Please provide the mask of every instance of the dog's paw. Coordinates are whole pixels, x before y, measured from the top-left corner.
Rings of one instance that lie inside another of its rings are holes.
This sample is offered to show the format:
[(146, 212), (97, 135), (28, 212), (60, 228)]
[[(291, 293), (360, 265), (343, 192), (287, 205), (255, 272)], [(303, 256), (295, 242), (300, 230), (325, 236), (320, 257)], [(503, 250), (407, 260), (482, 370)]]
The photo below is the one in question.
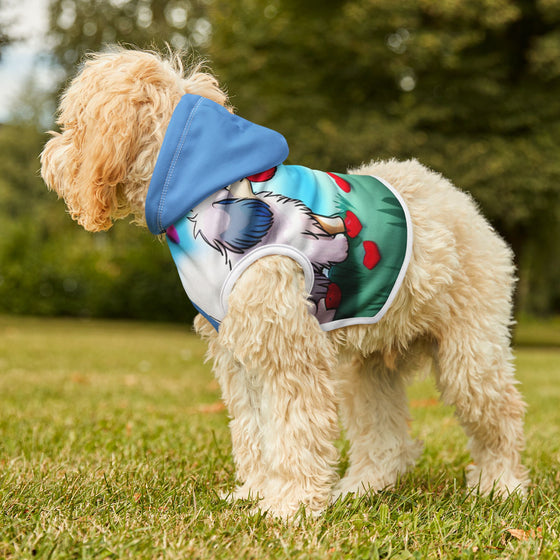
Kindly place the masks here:
[(411, 440), (401, 446), (394, 449), (389, 449), (378, 453), (373, 458), (369, 453), (361, 457), (354, 457), (354, 460), (358, 459), (348, 470), (344, 477), (336, 485), (333, 492), (333, 501), (348, 494), (362, 495), (371, 492), (376, 492), (387, 489), (392, 488), (400, 475), (404, 473), (415, 464), (423, 449), (423, 441)]
[(393, 487), (396, 481), (397, 475), (389, 477), (370, 477), (366, 480), (360, 477), (347, 476), (340, 480), (338, 484), (334, 487), (331, 500), (334, 502), (345, 497), (346, 495), (351, 494), (359, 496), (376, 492)]
[(529, 481), (528, 474), (524, 467), (520, 467), (514, 472), (501, 468), (486, 468), (482, 469), (478, 466), (473, 464), (466, 467), (466, 481), (468, 487), (476, 490), (482, 495), (490, 495), (499, 496), (504, 498), (512, 494), (517, 494), (523, 497), (526, 496)]
[(256, 500), (260, 499), (258, 490), (256, 490), (247, 484), (243, 484), (243, 485), (236, 487), (233, 491), (223, 492), (220, 494), (220, 498), (230, 503), (233, 503), (238, 500)]
[(300, 502), (291, 502), (263, 499), (259, 501), (255, 510), (286, 522), (298, 524), (305, 518), (318, 518), (323, 512), (326, 506), (317, 506), (313, 507), (305, 505)]

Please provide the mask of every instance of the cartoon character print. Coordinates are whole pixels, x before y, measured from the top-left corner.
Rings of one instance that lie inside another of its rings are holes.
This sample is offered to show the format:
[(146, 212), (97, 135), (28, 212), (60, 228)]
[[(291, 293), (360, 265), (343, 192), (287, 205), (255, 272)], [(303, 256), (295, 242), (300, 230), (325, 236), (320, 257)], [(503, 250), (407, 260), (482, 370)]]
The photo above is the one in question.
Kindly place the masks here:
[(412, 224), (404, 202), (393, 188), (381, 178), (364, 175), (346, 175), (322, 172), (299, 166), (281, 165), (266, 172), (246, 178), (218, 191), (191, 210), (185, 217), (167, 229), (168, 241), (184, 287), (195, 307), (207, 316), (217, 329), (227, 307), (226, 298), (235, 282), (246, 266), (265, 255), (286, 254), (302, 264), (310, 294), (310, 310), (326, 331), (352, 324), (375, 323), (381, 319), (391, 304), (403, 281), (412, 251)]
[(244, 256), (247, 252), (261, 245), (289, 245), (299, 250), (309, 258), (314, 271), (314, 280), (310, 301), (315, 308), (311, 311), (321, 323), (333, 320), (341, 298), (341, 289), (328, 278), (329, 270), (336, 264), (345, 261), (348, 256), (348, 242), (344, 220), (337, 216), (322, 216), (315, 214), (300, 201), (267, 191), (257, 193), (253, 191), (251, 183), (267, 181), (274, 175), (275, 168), (266, 172), (244, 179), (217, 192), (196, 207), (189, 218), (193, 225), (195, 238), (200, 237), (204, 242), (224, 256), (225, 265), (232, 269)]

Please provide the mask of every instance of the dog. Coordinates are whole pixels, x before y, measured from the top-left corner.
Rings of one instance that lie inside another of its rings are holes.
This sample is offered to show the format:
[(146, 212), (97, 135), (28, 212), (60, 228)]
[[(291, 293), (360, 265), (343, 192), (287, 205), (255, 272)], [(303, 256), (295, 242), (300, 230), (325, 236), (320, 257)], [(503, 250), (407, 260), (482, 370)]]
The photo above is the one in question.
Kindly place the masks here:
[[(178, 56), (118, 48), (89, 56), (61, 98), (58, 116), (59, 132), (53, 132), (41, 155), (42, 175), (48, 187), (64, 199), (71, 217), (89, 231), (108, 230), (116, 219), (132, 216), (134, 222), (166, 237), (187, 293), (199, 311), (194, 328), (208, 343), (208, 352), (229, 413), (233, 454), (238, 485), (229, 495), (231, 499), (257, 498), (259, 508), (281, 518), (292, 518), (302, 506), (311, 514), (320, 514), (332, 501), (351, 493), (359, 494), (390, 488), (418, 459), (423, 445), (409, 436), (406, 385), (415, 373), (431, 368), (443, 403), (453, 406), (467, 435), (474, 464), (467, 467), (466, 484), (483, 494), (525, 493), (529, 480), (522, 462), (524, 402), (516, 386), (510, 341), (514, 271), (510, 249), (481, 215), (471, 197), (416, 161), (375, 161), (343, 174), (325, 174), (283, 165), (287, 152), (282, 135), (236, 117), (215, 77), (200, 65), (186, 72)], [(336, 318), (358, 278), (371, 276), (389, 257), (372, 228), (385, 219), (380, 212), (365, 225), (360, 212), (385, 200), (387, 220), (390, 244), (399, 236), (398, 258), (382, 272), (392, 276), (392, 287), (383, 285), (383, 300), (362, 314), (370, 299), (360, 301), (352, 312), (363, 316)], [(313, 177), (339, 201), (354, 188), (359, 199), (341, 210), (313, 208), (314, 201), (302, 201)], [(349, 467), (341, 478), (337, 475), (339, 416), (349, 443)], [(295, 211), (287, 231), (294, 233), (288, 242), (279, 233), (266, 245), (284, 211)], [(179, 192), (167, 191), (171, 172), (184, 173), (193, 180)], [(287, 190), (297, 170), (300, 195), (271, 192), (280, 175)], [(189, 260), (184, 243), (201, 246), (202, 258)], [(383, 189), (372, 203), (362, 203), (369, 189)], [(342, 270), (354, 245), (353, 269)], [(228, 142), (229, 133), (243, 137), (232, 149)], [(211, 258), (211, 270), (203, 274), (198, 267)], [(333, 248), (333, 257), (321, 255), (325, 247)], [(214, 288), (222, 297), (206, 296)]]

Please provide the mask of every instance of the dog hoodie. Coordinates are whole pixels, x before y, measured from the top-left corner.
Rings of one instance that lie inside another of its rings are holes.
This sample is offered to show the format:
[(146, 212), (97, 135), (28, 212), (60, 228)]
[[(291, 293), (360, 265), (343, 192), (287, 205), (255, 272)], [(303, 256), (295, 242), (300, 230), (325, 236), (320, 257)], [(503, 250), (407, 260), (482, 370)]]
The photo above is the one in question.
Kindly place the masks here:
[(146, 201), (146, 220), (151, 233), (164, 233), (184, 288), (193, 305), (218, 329), (227, 312), (227, 302), (235, 283), (248, 266), (264, 256), (283, 255), (293, 259), (303, 268), (310, 309), (325, 331), (353, 324), (371, 324), (379, 321), (392, 303), (402, 283), (411, 255), (412, 231), (408, 209), (399, 194), (381, 177), (327, 173), (284, 163), (288, 155), (288, 147), (283, 135), (229, 113), (225, 108), (203, 97), (186, 94), (175, 109), (167, 129), (150, 184)]

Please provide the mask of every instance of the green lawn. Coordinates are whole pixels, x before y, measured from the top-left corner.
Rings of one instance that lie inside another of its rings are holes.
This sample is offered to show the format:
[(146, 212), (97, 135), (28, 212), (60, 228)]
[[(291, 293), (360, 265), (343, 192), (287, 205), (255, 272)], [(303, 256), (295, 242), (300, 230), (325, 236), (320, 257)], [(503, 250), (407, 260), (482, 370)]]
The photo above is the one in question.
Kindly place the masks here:
[(218, 387), (203, 359), (205, 346), (185, 328), (170, 325), (0, 317), (0, 558), (397, 558), (560, 558), (560, 347), (556, 345), (558, 322), (553, 322), (544, 329), (547, 347), (539, 348), (527, 322), (518, 329), (517, 341), (533, 344), (517, 348), (517, 367), (528, 404), (526, 461), (534, 483), (527, 501), (511, 498), (504, 502), (468, 495), (464, 485), (464, 469), (469, 460), (463, 435), (450, 409), (440, 406), (432, 383), (426, 380), (410, 387), (414, 434), (425, 441), (425, 451), (417, 467), (399, 482), (395, 490), (333, 505), (321, 518), (290, 526), (251, 512), (251, 504), (231, 505), (219, 499), (219, 494), (234, 483), (226, 414), (220, 404)]

